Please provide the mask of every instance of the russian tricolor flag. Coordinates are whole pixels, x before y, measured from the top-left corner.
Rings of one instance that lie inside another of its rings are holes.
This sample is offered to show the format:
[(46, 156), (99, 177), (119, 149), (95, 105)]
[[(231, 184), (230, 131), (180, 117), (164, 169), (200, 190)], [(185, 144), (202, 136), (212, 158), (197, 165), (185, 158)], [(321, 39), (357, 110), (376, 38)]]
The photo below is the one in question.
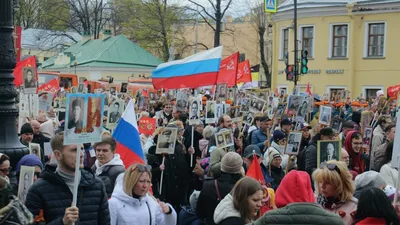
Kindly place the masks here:
[(167, 89), (190, 88), (196, 88), (202, 86), (215, 85), (218, 77), (223, 47), (221, 46), (205, 51), (201, 52), (183, 59), (160, 64), (152, 73), (152, 81), (155, 89), (159, 89), (163, 88)]
[(133, 164), (137, 163), (144, 164), (145, 160), (141, 144), (137, 123), (133, 100), (130, 100), (126, 108), (113, 133), (113, 138), (117, 141), (116, 153), (118, 153), (126, 168)]

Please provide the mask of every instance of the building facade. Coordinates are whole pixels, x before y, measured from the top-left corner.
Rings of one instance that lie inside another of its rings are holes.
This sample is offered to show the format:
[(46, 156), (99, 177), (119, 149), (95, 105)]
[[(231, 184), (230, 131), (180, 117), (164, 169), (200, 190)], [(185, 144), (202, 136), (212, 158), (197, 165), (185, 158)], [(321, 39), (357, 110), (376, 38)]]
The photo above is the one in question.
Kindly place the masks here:
[[(334, 1), (316, 0), (298, 0), (298, 29), (297, 34), (298, 50), (308, 50), (308, 73), (300, 76), (297, 87), (300, 92), (304, 91), (309, 82), (312, 92), (320, 95), (327, 94), (331, 95), (339, 90), (349, 90), (353, 98), (360, 96), (367, 98), (374, 97), (377, 90), (385, 90), (390, 86), (400, 83), (400, 68), (397, 61), (400, 50), (399, 38), (400, 34), (400, 0), (338, 0)], [(291, 93), (294, 87), (294, 83), (286, 80), (285, 66), (285, 53), (289, 54), (289, 64), (293, 64), (294, 53), (293, 0), (288, 0), (279, 6), (277, 13), (272, 16), (273, 24), (273, 43), (272, 88)], [(301, 52), (297, 52), (299, 60)]]

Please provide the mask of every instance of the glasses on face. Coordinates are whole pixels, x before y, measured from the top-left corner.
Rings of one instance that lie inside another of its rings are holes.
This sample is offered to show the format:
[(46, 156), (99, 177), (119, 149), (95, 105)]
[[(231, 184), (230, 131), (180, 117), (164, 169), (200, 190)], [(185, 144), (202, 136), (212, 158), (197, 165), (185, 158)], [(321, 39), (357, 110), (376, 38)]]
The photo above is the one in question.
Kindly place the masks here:
[(136, 170), (136, 169), (140, 172), (150, 172), (151, 168), (151, 166), (139, 164), (137, 164), (135, 168), (132, 170)]
[(320, 169), (328, 168), (330, 171), (335, 171), (339, 174), (340, 174), (340, 170), (336, 164), (328, 164), (325, 162), (323, 163), (321, 163)]
[(10, 168), (6, 168), (0, 169), (0, 171), (3, 173), (7, 173), (11, 171), (12, 167), (8, 167)]

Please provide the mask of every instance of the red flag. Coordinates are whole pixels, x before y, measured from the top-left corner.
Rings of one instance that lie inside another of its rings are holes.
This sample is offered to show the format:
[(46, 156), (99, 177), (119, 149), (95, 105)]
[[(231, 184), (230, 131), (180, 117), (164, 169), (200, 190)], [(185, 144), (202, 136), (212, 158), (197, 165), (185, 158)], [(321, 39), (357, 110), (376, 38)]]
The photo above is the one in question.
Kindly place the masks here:
[(387, 88), (387, 92), (389, 97), (397, 99), (398, 95), (398, 94), (400, 91), (400, 85), (394, 85), (396, 86), (391, 86)]
[(142, 96), (145, 97), (149, 97), (149, 95), (147, 91), (148, 90), (143, 89), (142, 92)]
[(39, 92), (42, 91), (46, 91), (54, 93), (56, 93), (60, 88), (58, 81), (58, 80), (59, 79), (55, 78), (46, 83), (41, 85), (38, 89), (37, 91)]
[(37, 76), (36, 65), (36, 58), (35, 56), (31, 56), (17, 63), (17, 64), (14, 70), (13, 74), (15, 78), (14, 81), (15, 86), (18, 87), (22, 85), (23, 83), (23, 68), (27, 67), (31, 67), (33, 70), (35, 74), (36, 80), (38, 80)]
[(253, 156), (253, 160), (246, 174), (246, 176), (250, 177), (256, 180), (262, 185), (264, 194), (263, 197), (263, 201), (262, 199), (263, 204), (260, 210), (260, 216), (261, 216), (266, 212), (272, 209), (273, 209), (273, 205), (271, 203), (271, 199), (266, 185), (264, 176), (262, 172), (260, 164), (255, 154)]
[(308, 93), (311, 97), (312, 95), (312, 93), (310, 89), (310, 83), (308, 82), (306, 89), (306, 93)]
[(237, 80), (236, 83), (240, 83), (242, 82), (244, 83), (253, 81), (252, 80), (250, 67), (250, 63), (249, 60), (246, 60), (238, 64), (237, 76)]
[(232, 55), (222, 60), (220, 64), (220, 70), (218, 74), (217, 80), (217, 84), (227, 84), (228, 88), (236, 85), (237, 71), (238, 68), (239, 52), (237, 52)]
[(142, 117), (139, 120), (139, 124), (138, 129), (140, 134), (152, 135), (155, 132), (156, 128), (156, 118)]

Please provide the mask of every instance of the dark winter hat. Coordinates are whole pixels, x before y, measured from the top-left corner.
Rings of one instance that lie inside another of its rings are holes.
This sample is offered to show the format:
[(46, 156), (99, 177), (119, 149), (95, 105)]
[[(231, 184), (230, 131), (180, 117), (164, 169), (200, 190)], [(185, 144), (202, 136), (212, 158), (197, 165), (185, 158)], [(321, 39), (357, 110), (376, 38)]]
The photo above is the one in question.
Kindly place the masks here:
[(226, 173), (233, 174), (238, 174), (242, 171), (241, 170), (243, 163), (242, 157), (237, 153), (233, 152), (227, 152), (223, 157), (221, 161), (221, 171)]
[(253, 156), (253, 150), (254, 152), (257, 156), (262, 157), (262, 153), (260, 149), (257, 145), (250, 145), (245, 148), (243, 156), (246, 158), (248, 158), (252, 156)]
[(286, 136), (281, 130), (275, 130), (273, 134), (273, 140), (276, 144), (277, 143), (281, 140), (287, 137)]
[(292, 125), (292, 122), (288, 119), (286, 119), (288, 118), (284, 119), (280, 122), (280, 126), (288, 125)]
[(22, 135), (23, 134), (33, 134), (33, 129), (30, 123), (26, 123), (22, 125), (21, 128), (20, 134)]

